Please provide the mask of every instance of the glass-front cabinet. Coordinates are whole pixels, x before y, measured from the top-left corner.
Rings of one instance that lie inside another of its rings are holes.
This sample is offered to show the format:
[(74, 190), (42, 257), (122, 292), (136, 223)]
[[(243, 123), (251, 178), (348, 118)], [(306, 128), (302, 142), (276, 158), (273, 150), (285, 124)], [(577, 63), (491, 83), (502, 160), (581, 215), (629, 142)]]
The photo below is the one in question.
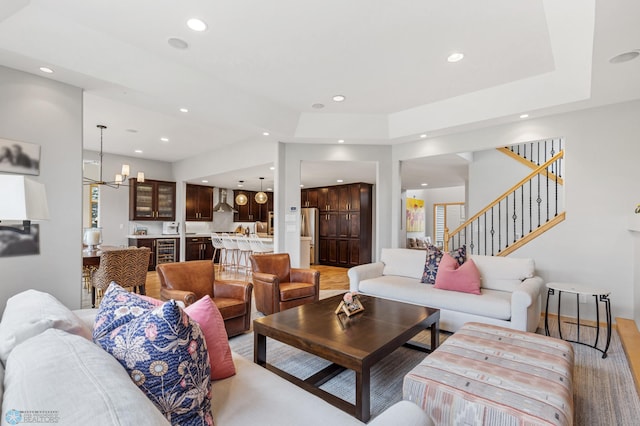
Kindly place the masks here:
[(143, 220), (150, 221), (154, 220), (163, 221), (175, 221), (176, 199), (176, 186), (175, 182), (160, 181), (145, 179), (145, 182), (138, 182), (134, 177), (130, 181), (130, 195), (129, 220)]

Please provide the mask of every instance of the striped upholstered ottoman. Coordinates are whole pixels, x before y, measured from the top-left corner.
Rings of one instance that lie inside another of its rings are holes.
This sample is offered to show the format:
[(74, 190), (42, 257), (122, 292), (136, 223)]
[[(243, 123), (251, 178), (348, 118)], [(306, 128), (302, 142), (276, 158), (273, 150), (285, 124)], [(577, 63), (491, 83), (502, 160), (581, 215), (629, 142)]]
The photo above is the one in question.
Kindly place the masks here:
[(432, 418), (436, 425), (573, 425), (573, 399), (572, 376), (574, 358), (573, 347), (565, 341), (532, 333), (478, 323), (467, 323), (404, 377), (403, 397), (421, 406)]

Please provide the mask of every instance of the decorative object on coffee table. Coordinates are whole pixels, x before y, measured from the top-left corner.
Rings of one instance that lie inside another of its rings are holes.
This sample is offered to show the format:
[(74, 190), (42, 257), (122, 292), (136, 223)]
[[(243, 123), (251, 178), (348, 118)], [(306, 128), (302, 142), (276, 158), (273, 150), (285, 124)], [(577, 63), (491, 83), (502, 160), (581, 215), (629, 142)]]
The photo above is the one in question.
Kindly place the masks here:
[(355, 292), (348, 292), (344, 294), (344, 295), (342, 300), (338, 306), (335, 312), (337, 314), (344, 313), (348, 316), (364, 311), (364, 307)]

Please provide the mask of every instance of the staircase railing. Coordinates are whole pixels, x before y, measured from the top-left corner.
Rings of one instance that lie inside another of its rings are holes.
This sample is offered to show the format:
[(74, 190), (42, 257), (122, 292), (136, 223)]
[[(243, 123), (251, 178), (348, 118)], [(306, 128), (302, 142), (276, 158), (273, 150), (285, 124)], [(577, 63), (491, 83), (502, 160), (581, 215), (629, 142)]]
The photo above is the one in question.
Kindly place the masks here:
[(473, 254), (505, 256), (532, 239), (564, 220), (564, 193), (560, 180), (552, 177), (554, 170), (560, 170), (560, 163), (564, 157), (564, 151), (561, 150), (504, 193), (483, 209), (450, 233), (445, 227), (444, 244), (445, 251), (449, 251), (449, 247), (457, 248), (466, 243), (467, 253)]

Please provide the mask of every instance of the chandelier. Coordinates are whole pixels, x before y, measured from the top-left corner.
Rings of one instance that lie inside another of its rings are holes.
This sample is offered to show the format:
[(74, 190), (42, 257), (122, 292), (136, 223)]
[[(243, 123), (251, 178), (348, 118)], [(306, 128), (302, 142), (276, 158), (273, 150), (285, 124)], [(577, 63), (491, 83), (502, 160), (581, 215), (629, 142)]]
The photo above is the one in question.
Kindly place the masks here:
[(260, 192), (256, 193), (255, 196), (255, 201), (259, 204), (264, 204), (268, 201), (268, 197), (266, 193), (262, 191), (262, 185), (264, 178), (265, 177), (260, 177), (261, 188)]
[[(99, 164), (100, 167), (99, 172), (99, 179), (95, 180), (87, 177), (83, 177), (83, 185), (88, 185), (93, 184), (98, 185), (102, 185), (114, 188), (118, 188), (121, 186), (128, 186), (125, 183), (130, 174), (130, 168), (128, 164), (122, 164), (121, 174), (116, 174), (113, 181), (105, 181), (103, 178), (103, 132), (107, 127), (100, 124), (96, 127), (100, 129), (100, 148), (99, 157), (100, 157)], [(137, 172), (137, 182), (139, 183), (144, 182), (144, 172)]]

